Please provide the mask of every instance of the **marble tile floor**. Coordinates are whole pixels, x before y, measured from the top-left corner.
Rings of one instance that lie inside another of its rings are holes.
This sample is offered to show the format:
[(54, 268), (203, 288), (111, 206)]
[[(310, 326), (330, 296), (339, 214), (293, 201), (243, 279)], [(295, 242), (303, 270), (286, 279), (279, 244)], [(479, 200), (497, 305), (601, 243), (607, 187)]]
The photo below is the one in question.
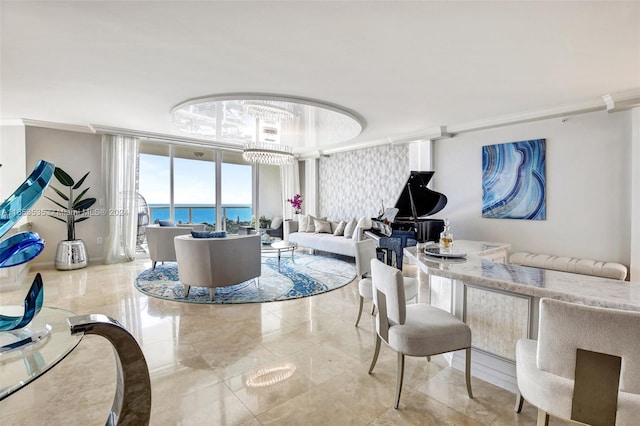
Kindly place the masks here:
[[(359, 328), (354, 327), (358, 298), (357, 282), (323, 295), (283, 302), (237, 305), (200, 305), (166, 301), (148, 297), (133, 287), (135, 276), (152, 265), (149, 260), (139, 259), (130, 263), (114, 265), (91, 265), (86, 269), (64, 272), (49, 268), (38, 268), (45, 282), (45, 305), (63, 308), (79, 314), (102, 313), (117, 319), (136, 337), (144, 352), (150, 372), (152, 389), (151, 425), (535, 425), (536, 409), (527, 403), (520, 416), (513, 412), (514, 394), (477, 379), (473, 378), (474, 401), (467, 398), (462, 373), (449, 367), (442, 355), (431, 360), (407, 357), (405, 377), (400, 409), (393, 409), (396, 365), (396, 353), (383, 347), (373, 376), (367, 373), (373, 350), (374, 335), (372, 318), (366, 314), (367, 304)], [(110, 344), (99, 336), (85, 336), (77, 349), (45, 375), (0, 403), (0, 425), (103, 425), (115, 391), (115, 363)], [(21, 304), (26, 288), (0, 293), (1, 304)], [(428, 287), (426, 277), (421, 275), (420, 301), (427, 301)], [(417, 274), (417, 270), (407, 266), (405, 274)], [(552, 418), (551, 425), (569, 424)], [(24, 282), (32, 282), (34, 270)]]

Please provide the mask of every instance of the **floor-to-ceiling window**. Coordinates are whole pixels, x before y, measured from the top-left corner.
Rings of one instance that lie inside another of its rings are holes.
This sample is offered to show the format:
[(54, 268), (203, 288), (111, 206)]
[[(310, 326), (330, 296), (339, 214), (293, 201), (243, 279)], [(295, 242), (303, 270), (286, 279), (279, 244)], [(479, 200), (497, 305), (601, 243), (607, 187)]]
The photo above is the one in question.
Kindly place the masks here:
[(252, 166), (246, 163), (239, 152), (227, 152), (222, 152), (221, 183), (221, 204), (223, 208), (223, 215), (227, 232), (234, 233), (238, 233), (239, 226), (251, 224), (252, 219), (252, 214), (254, 210), (252, 207)]
[(138, 182), (139, 193), (145, 198), (149, 206), (151, 215), (150, 222), (155, 224), (160, 220), (171, 219), (179, 223), (205, 223), (208, 229), (226, 230), (230, 233), (237, 233), (240, 226), (250, 226), (254, 212), (253, 199), (254, 187), (252, 165), (244, 161), (240, 152), (182, 145), (150, 142), (142, 142), (140, 146), (140, 154)]
[(171, 199), (170, 160), (170, 145), (159, 144), (141, 143), (140, 150), (138, 172), (138, 192), (143, 196), (149, 207), (151, 217), (148, 223), (157, 223), (158, 220), (170, 219), (171, 215), (170, 209)]
[(181, 223), (205, 223), (214, 230), (216, 222), (216, 151), (211, 149), (205, 149), (182, 146), (173, 146), (174, 179), (174, 220)]

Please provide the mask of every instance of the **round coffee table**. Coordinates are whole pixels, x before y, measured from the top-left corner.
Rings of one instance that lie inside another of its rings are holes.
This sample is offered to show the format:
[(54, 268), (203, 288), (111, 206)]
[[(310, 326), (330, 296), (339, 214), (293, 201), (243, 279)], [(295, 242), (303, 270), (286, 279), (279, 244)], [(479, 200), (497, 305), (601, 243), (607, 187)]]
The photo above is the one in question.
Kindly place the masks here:
[(295, 263), (294, 253), (298, 246), (298, 244), (294, 242), (284, 241), (278, 241), (268, 245), (262, 245), (262, 253), (277, 253), (278, 263), (278, 272), (280, 272), (281, 256), (282, 252), (291, 252), (291, 260)]

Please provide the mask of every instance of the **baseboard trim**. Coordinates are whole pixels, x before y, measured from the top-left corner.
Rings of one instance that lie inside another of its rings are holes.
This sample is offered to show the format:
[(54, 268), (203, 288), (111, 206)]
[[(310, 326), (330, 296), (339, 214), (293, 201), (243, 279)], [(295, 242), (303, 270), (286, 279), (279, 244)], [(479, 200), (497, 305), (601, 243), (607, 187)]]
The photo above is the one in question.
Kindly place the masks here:
[[(48, 262), (36, 262), (38, 263), (30, 262), (29, 265), (29, 271), (33, 271), (38, 272), (37, 270), (40, 268), (44, 268), (48, 269), (55, 268), (53, 260)], [(88, 264), (91, 265), (99, 265), (104, 264), (105, 257), (95, 257), (89, 259)], [(71, 272), (72, 270), (68, 271)]]

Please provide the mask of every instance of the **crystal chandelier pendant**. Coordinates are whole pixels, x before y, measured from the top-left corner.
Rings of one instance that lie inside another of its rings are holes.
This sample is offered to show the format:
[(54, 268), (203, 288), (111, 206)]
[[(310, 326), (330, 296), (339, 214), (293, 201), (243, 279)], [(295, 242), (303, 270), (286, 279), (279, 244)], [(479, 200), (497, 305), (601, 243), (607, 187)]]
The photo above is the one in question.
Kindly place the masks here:
[(245, 101), (244, 104), (245, 110), (252, 116), (264, 121), (269, 121), (278, 123), (280, 122), (293, 120), (295, 116), (293, 112), (285, 106), (285, 102), (269, 101), (263, 101), (259, 102), (255, 101)]
[(295, 158), (291, 147), (284, 145), (261, 142), (251, 142), (244, 145), (243, 158), (247, 161), (254, 163), (271, 164), (276, 165), (291, 164)]

